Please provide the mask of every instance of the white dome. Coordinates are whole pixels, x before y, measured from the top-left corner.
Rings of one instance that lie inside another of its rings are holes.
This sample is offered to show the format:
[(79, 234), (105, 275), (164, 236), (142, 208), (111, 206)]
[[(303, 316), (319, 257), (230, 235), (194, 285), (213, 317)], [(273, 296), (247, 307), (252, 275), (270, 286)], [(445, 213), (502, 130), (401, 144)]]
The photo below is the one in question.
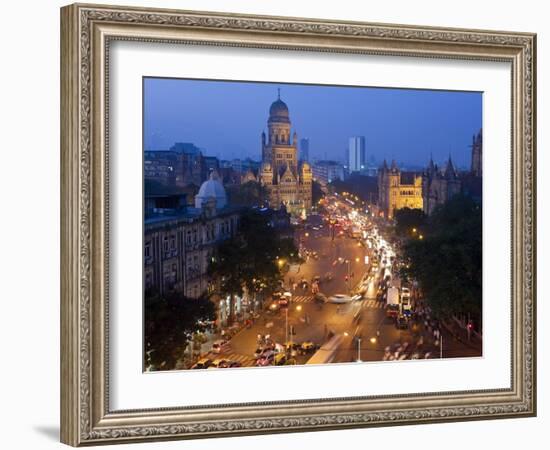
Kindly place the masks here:
[(216, 209), (221, 209), (227, 205), (227, 199), (225, 190), (222, 184), (219, 180), (218, 174), (214, 170), (211, 174), (208, 180), (203, 183), (202, 184), (199, 190), (199, 192), (195, 197), (195, 208), (202, 208), (203, 203), (213, 198), (216, 202)]

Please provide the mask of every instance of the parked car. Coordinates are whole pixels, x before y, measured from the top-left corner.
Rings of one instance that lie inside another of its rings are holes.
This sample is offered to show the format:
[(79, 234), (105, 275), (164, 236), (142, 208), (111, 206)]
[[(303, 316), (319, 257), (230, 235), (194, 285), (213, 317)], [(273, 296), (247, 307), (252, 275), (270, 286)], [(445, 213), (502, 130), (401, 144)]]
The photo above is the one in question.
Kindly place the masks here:
[(349, 295), (341, 294), (335, 294), (337, 295), (330, 296), (327, 300), (331, 303), (339, 304), (348, 303), (352, 301), (352, 299)]
[(285, 364), (287, 360), (286, 355), (283, 353), (279, 353), (274, 356), (274, 365), (278, 365), (277, 366)]

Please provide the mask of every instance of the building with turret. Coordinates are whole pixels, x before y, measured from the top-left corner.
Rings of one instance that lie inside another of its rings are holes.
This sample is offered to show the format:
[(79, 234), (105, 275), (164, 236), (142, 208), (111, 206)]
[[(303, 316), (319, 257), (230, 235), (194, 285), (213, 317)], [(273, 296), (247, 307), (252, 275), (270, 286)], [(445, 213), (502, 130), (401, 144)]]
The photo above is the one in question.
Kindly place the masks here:
[(305, 161), (298, 162), (298, 139), (296, 131), (292, 133), (288, 107), (280, 98), (280, 91), (277, 100), (271, 104), (267, 126), (267, 135), (264, 131), (261, 138), (262, 162), (258, 175), (258, 181), (267, 188), (269, 199), (269, 207), (277, 208), (283, 203), (289, 212), (294, 216), (306, 214), (311, 209), (312, 199), (312, 173), (310, 165)]
[(482, 130), (480, 130), (477, 135), (473, 135), (472, 142), (471, 149), (472, 147), (471, 166), (471, 172), (474, 177), (482, 177)]
[(440, 169), (435, 163), (431, 157), (427, 168), (424, 173), (422, 179), (423, 203), (423, 210), (426, 215), (431, 215), (437, 206), (444, 204), (454, 196), (460, 193), (462, 189), (462, 181), (454, 165), (450, 156), (444, 169)]
[(378, 210), (385, 218), (392, 219), (396, 210), (403, 208), (419, 209), (423, 209), (422, 182), (422, 175), (412, 172), (401, 171), (394, 160), (389, 168), (385, 159), (382, 166), (378, 171)]

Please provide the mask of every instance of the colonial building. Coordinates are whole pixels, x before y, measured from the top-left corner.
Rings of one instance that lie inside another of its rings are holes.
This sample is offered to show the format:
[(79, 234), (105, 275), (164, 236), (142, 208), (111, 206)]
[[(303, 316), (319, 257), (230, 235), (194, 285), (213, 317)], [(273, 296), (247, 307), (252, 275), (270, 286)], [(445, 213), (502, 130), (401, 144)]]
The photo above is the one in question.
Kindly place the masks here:
[(270, 107), (268, 123), (268, 133), (262, 132), (262, 162), (258, 176), (258, 181), (267, 188), (269, 196), (269, 206), (277, 209), (282, 202), (285, 206), (292, 215), (303, 215), (311, 209), (312, 197), (312, 172), (309, 164), (305, 161), (299, 162), (297, 145), (298, 140), (296, 131), (291, 135), (291, 124), (288, 107), (280, 98), (280, 93), (278, 98)]
[(379, 211), (385, 218), (392, 219), (396, 210), (407, 207), (413, 209), (423, 209), (422, 184), (422, 176), (414, 172), (409, 172), (401, 171), (397, 166), (396, 162), (392, 161), (390, 169), (384, 159), (383, 165), (378, 172), (378, 207)]
[(153, 199), (146, 199), (147, 208), (144, 224), (144, 289), (153, 289), (161, 294), (172, 291), (180, 292), (189, 298), (196, 298), (204, 292), (211, 292), (213, 287), (207, 273), (208, 266), (218, 243), (235, 235), (239, 223), (240, 209), (228, 206), (225, 191), (215, 171), (208, 180), (204, 182), (195, 198), (195, 207), (184, 206), (184, 202), (173, 199), (164, 199), (160, 202)]
[(450, 156), (444, 169), (440, 170), (431, 158), (429, 164), (422, 177), (423, 207), (424, 214), (431, 215), (437, 206), (445, 203), (454, 196), (460, 193), (462, 189), (462, 182)]

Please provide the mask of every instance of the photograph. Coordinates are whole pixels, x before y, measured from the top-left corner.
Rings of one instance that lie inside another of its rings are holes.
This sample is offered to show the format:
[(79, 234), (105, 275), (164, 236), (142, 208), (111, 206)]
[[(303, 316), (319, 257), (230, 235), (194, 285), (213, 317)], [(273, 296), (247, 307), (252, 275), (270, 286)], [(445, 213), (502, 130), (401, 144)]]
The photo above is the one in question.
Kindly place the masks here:
[(143, 372), (184, 370), (282, 367), (319, 364), (398, 363), (402, 361), (483, 357), (483, 295), (487, 295), (482, 282), (483, 92), (382, 87), (153, 77), (142, 78), (143, 158), (143, 243), (143, 285)]

